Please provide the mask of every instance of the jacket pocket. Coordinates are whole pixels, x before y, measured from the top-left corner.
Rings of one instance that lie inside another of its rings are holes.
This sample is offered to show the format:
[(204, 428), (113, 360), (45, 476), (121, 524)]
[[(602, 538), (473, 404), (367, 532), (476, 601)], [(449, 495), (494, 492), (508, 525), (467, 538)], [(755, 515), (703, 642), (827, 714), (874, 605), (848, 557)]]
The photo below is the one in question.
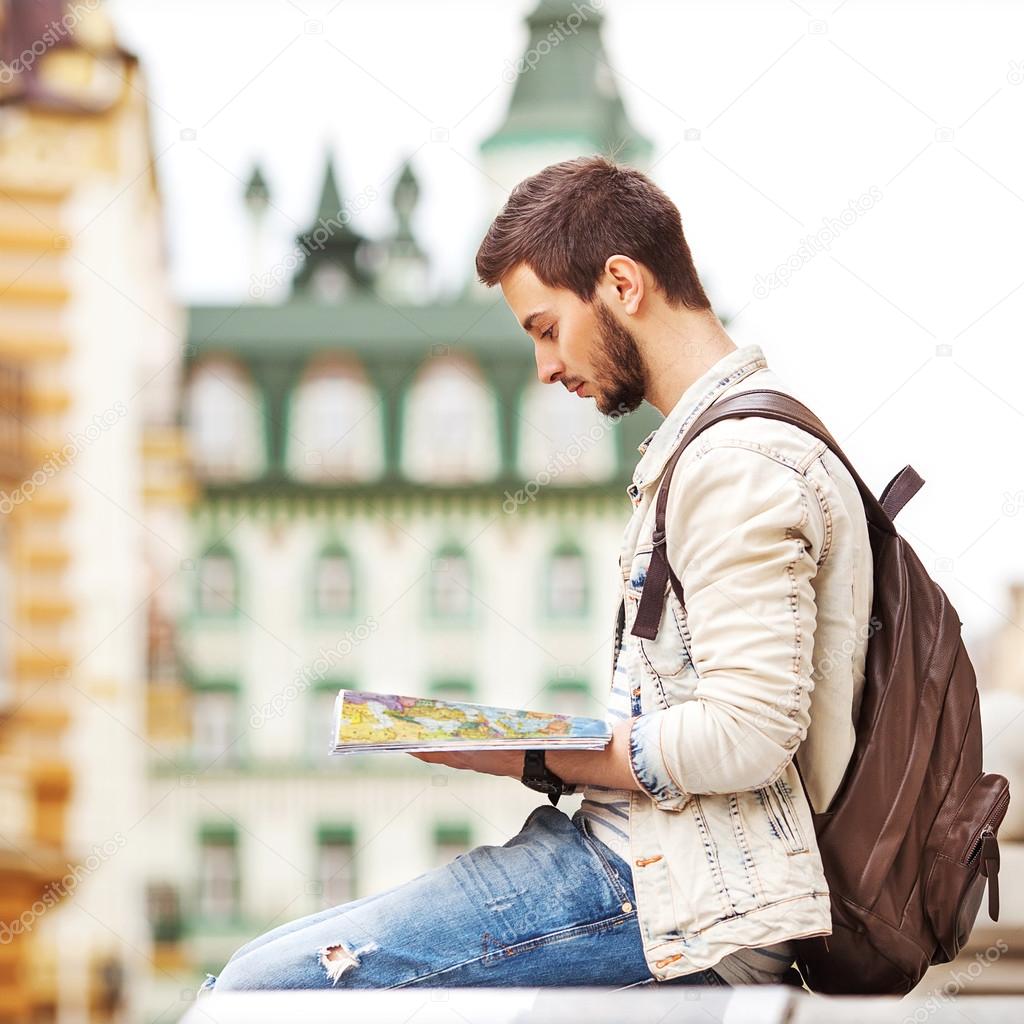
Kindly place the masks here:
[[(683, 620), (684, 614), (670, 587), (662, 597), (661, 625), (655, 640), (637, 639), (642, 662), (658, 680), (676, 678), (685, 672), (691, 664), (689, 645)], [(652, 551), (651, 547), (644, 547), (635, 554), (632, 561), (627, 591), (629, 598), (638, 604), (645, 584)]]
[(755, 795), (766, 816), (772, 835), (782, 843), (787, 853), (795, 854), (808, 851), (808, 847), (804, 832), (792, 800), (788, 783), (781, 776), (772, 785), (756, 790)]

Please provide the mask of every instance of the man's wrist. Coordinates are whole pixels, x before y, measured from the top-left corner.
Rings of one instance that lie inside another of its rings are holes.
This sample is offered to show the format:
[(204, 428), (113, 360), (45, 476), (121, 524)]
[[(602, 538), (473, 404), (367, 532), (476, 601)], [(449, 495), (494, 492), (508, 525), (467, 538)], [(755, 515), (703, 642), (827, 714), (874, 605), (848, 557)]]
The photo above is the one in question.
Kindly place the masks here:
[(568, 792), (573, 791), (551, 766), (547, 762), (546, 752), (543, 748), (525, 751), (523, 759), (523, 768), (520, 781), (529, 788), (546, 794), (553, 804), (557, 804), (559, 797)]
[(580, 772), (586, 770), (586, 761), (593, 752), (589, 751), (558, 751), (548, 750), (546, 754), (546, 762), (549, 768), (562, 779), (565, 784), (573, 786), (574, 790), (581, 782)]
[(547, 751), (547, 765), (567, 783), (573, 783), (578, 789), (589, 784), (608, 789), (634, 789), (643, 791), (631, 768), (629, 754), (629, 731), (634, 719), (628, 719), (616, 724), (610, 742), (602, 750), (568, 751)]

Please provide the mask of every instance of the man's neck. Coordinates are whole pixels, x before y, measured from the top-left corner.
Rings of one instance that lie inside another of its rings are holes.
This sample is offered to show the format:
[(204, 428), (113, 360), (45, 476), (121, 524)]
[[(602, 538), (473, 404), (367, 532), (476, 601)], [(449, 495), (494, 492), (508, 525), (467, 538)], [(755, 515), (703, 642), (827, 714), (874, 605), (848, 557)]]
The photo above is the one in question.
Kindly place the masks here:
[(648, 382), (645, 399), (665, 416), (669, 414), (689, 386), (723, 357), (737, 348), (714, 313), (698, 313), (686, 311), (654, 320), (650, 329), (645, 332), (643, 350)]

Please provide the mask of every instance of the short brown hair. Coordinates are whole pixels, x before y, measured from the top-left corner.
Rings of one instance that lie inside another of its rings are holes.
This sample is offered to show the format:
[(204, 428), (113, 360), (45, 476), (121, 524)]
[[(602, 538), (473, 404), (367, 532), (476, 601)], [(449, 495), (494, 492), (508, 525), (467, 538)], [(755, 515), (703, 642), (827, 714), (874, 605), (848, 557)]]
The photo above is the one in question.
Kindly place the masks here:
[(711, 308), (696, 271), (682, 228), (679, 210), (666, 194), (638, 169), (614, 163), (603, 156), (589, 156), (552, 164), (516, 185), (498, 216), (494, 219), (475, 256), (478, 279), (490, 288), (515, 267), (524, 262), (546, 286), (570, 289), (584, 302), (591, 302), (608, 256), (621, 253), (646, 266), (670, 305), (699, 309)]

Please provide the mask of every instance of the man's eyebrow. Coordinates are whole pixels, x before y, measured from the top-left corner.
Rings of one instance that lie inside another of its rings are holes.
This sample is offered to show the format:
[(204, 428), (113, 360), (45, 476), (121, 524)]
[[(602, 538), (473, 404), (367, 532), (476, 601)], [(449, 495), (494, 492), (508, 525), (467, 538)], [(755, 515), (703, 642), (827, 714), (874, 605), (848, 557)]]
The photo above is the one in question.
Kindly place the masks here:
[(534, 311), (523, 320), (521, 325), (526, 332), (530, 332), (537, 318), (545, 314), (548, 310), (542, 309)]

